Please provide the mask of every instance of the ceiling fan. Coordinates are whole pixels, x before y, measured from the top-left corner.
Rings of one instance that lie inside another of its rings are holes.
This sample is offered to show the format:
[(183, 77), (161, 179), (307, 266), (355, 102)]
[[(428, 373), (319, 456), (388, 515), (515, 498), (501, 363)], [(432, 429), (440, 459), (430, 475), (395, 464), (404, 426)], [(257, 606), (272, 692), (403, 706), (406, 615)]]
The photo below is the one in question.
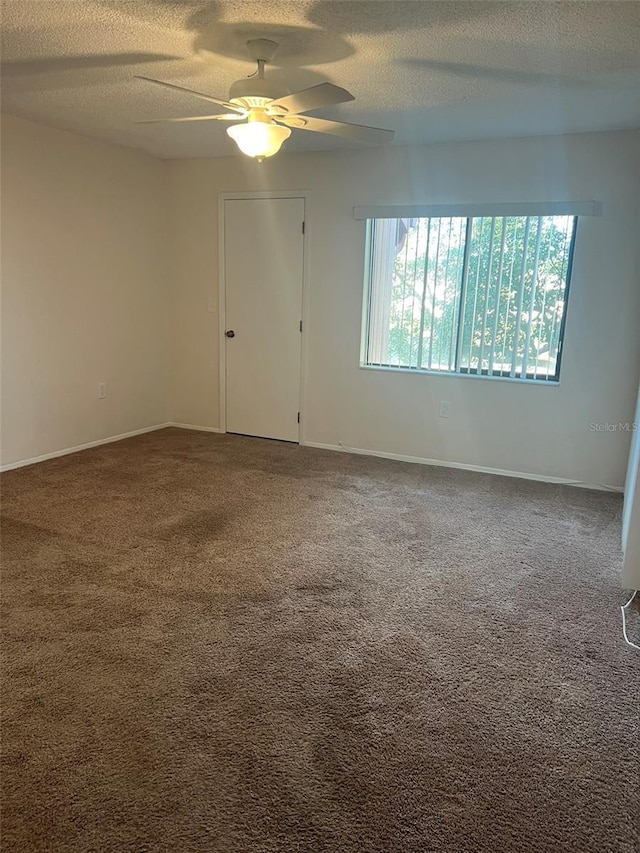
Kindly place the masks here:
[(197, 121), (222, 121), (243, 122), (228, 128), (227, 132), (243, 153), (260, 161), (277, 153), (291, 134), (291, 128), (324, 133), (362, 142), (383, 143), (393, 139), (394, 131), (300, 115), (322, 107), (354, 100), (354, 96), (344, 89), (327, 82), (283, 96), (280, 87), (265, 77), (264, 70), (275, 54), (279, 44), (267, 39), (254, 39), (247, 42), (248, 54), (258, 65), (257, 71), (249, 77), (234, 82), (231, 86), (228, 100), (219, 99), (199, 92), (147, 77), (136, 75), (138, 79), (195, 96), (215, 105), (224, 112), (215, 115), (172, 118), (138, 122), (144, 124), (163, 122), (174, 123)]

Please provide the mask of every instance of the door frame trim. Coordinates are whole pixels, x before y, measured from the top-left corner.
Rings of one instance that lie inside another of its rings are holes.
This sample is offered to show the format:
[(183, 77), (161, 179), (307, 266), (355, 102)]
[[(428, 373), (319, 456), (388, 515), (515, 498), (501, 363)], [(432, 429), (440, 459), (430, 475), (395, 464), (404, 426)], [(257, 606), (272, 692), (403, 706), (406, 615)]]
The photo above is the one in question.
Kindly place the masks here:
[(308, 358), (307, 353), (307, 333), (309, 326), (309, 292), (310, 278), (309, 261), (310, 255), (309, 251), (310, 229), (309, 225), (311, 193), (307, 190), (287, 190), (283, 191), (223, 192), (218, 194), (218, 307), (219, 321), (218, 325), (219, 383), (219, 433), (226, 433), (226, 346), (225, 342), (226, 320), (225, 210), (225, 201), (230, 200), (275, 199), (303, 199), (304, 203), (305, 230), (303, 237), (302, 313), (300, 380), (299, 394), (300, 402), (300, 421), (298, 433), (298, 444), (304, 444), (306, 437), (306, 427), (304, 415), (306, 403)]

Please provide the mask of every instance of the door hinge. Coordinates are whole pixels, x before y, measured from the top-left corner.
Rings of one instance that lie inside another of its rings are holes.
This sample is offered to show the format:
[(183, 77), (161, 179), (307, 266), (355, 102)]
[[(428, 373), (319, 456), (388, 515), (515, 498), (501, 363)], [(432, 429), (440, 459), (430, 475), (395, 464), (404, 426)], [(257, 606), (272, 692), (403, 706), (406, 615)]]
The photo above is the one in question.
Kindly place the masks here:
[(299, 331), (302, 332), (303, 330), (303, 322), (304, 321), (300, 320), (299, 325)]
[(303, 221), (302, 224), (302, 233), (304, 236), (305, 232), (305, 221)]
[(298, 412), (297, 415), (297, 422), (300, 423), (300, 412)]

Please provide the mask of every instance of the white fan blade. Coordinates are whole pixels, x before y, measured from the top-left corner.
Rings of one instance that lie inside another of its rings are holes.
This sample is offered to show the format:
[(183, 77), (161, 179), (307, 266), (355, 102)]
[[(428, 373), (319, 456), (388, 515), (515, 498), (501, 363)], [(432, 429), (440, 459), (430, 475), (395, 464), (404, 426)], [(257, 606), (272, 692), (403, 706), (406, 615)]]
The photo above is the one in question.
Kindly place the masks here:
[(298, 114), (319, 108), (354, 100), (354, 96), (346, 90), (330, 83), (323, 83), (291, 94), (278, 99), (268, 105), (269, 111), (273, 108), (279, 108), (288, 114)]
[(287, 116), (276, 120), (282, 123), (296, 129), (325, 133), (353, 140), (380, 144), (391, 141), (394, 136), (394, 131), (390, 130), (342, 122), (337, 122), (315, 117)]
[(137, 124), (173, 123), (193, 122), (217, 120), (228, 121), (243, 121), (243, 116), (236, 113), (230, 114), (223, 114), (208, 116), (196, 116), (169, 118), (137, 121), (133, 123)]
[(192, 90), (169, 83), (139, 75), (135, 75), (136, 79), (143, 80), (167, 88), (194, 96), (204, 100), (208, 102), (216, 104), (226, 109), (241, 113), (245, 112), (244, 108), (238, 106), (223, 100)]

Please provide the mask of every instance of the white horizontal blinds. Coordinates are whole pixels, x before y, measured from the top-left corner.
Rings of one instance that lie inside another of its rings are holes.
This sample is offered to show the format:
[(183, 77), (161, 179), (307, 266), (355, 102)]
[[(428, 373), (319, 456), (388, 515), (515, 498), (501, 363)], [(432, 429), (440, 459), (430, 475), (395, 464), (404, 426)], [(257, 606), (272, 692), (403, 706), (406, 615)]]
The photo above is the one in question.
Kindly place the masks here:
[(460, 321), (462, 329), (458, 366), (459, 372), (538, 379), (557, 378), (557, 361), (565, 304), (570, 252), (575, 219), (568, 216), (478, 217), (472, 220), (468, 262), (469, 266), (468, 284)]

